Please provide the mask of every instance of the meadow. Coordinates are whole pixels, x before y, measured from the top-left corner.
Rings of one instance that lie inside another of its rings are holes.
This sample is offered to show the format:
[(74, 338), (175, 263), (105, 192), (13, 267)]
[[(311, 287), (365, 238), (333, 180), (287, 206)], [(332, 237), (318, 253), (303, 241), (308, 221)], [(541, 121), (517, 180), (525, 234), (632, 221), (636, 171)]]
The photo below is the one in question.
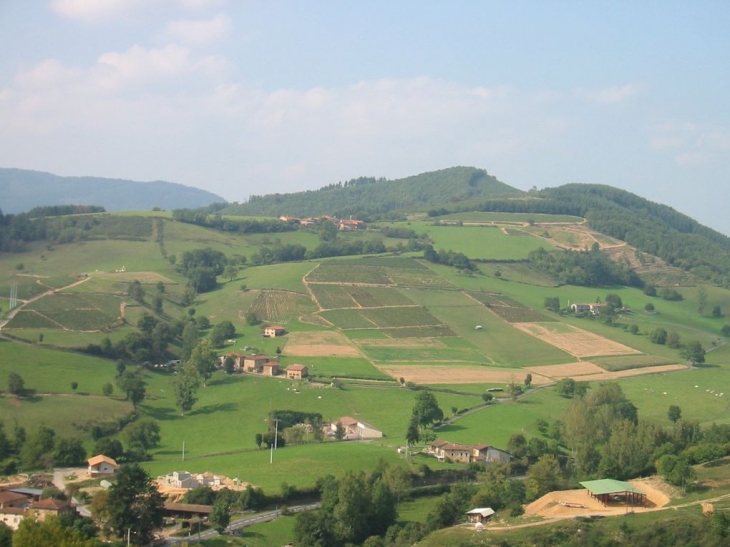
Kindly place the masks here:
[[(442, 366), (512, 371), (528, 366), (574, 363), (572, 356), (509, 325), (510, 321), (542, 321), (580, 328), (641, 351), (641, 355), (596, 358), (595, 362), (611, 371), (681, 362), (679, 350), (651, 343), (648, 333), (659, 327), (678, 333), (683, 342), (698, 339), (709, 352), (706, 366), (684, 372), (632, 377), (618, 381), (629, 399), (639, 408), (640, 416), (668, 427), (667, 406), (679, 405), (685, 418), (703, 423), (730, 423), (729, 391), (730, 347), (719, 333), (730, 310), (730, 290), (712, 287), (677, 287), (685, 300), (672, 303), (626, 287), (591, 288), (564, 286), (518, 262), (479, 262), (482, 273), (473, 274), (403, 256), (308, 261), (242, 268), (232, 280), (220, 277), (216, 290), (196, 296), (195, 315), (216, 322), (230, 319), (236, 328), (235, 342), (219, 349), (219, 353), (247, 350), (272, 356), (289, 342), (287, 338), (262, 339), (263, 325), (247, 325), (246, 311), (260, 311), (263, 319), (285, 323), (288, 332), (326, 331), (346, 334), (363, 353), (363, 357), (281, 357), (281, 364), (305, 363), (315, 376), (328, 380), (321, 384), (216, 372), (208, 386), (198, 391), (199, 400), (188, 416), (180, 417), (171, 389), (171, 375), (145, 372), (149, 397), (139, 406), (143, 415), (159, 420), (163, 439), (147, 466), (155, 476), (179, 469), (216, 472), (244, 479), (275, 493), (283, 482), (307, 487), (323, 474), (372, 469), (380, 459), (411, 466), (399, 455), (417, 391), (400, 387), (376, 367), (396, 364), (410, 368)], [(166, 285), (165, 318), (176, 318), (188, 312), (178, 304), (186, 282), (151, 234), (146, 241), (106, 240), (52, 246), (32, 245), (27, 253), (0, 256), (0, 288), (6, 296), (12, 281), (18, 281), (20, 294), (27, 296), (75, 282), (78, 274), (89, 273), (89, 280), (29, 307), (52, 317), (65, 326), (78, 330), (116, 316), (128, 282), (140, 277), (150, 295), (159, 280)], [(146, 307), (128, 307), (128, 324), (104, 333), (84, 333), (16, 319), (5, 332), (25, 339), (29, 344), (0, 340), (0, 388), (10, 372), (18, 372), (38, 395), (23, 401), (0, 396), (0, 412), (7, 423), (45, 423), (64, 435), (76, 433), (73, 416), (118, 416), (131, 408), (118, 396), (100, 397), (103, 384), (115, 381), (115, 362), (53, 348), (81, 347), (107, 336), (114, 342), (131, 331)], [(466, 415), (437, 431), (438, 438), (467, 443), (485, 442), (504, 449), (512, 433), (523, 432), (529, 437), (539, 435), (537, 419), (559, 419), (569, 403), (549, 387), (533, 389), (516, 404), (505, 400)], [(385, 438), (370, 442), (306, 444), (277, 450), (271, 465), (269, 451), (255, 448), (255, 434), (265, 432), (270, 408), (320, 412), (326, 420), (348, 415), (368, 422), (385, 432)], [(550, 242), (516, 232), (506, 236), (499, 228), (434, 226), (428, 222), (411, 222), (410, 229), (429, 233), (438, 247), (466, 253), (470, 258), (501, 260), (525, 257), (530, 250)], [(231, 255), (251, 256), (262, 245), (280, 243), (318, 244), (315, 234), (303, 232), (246, 235), (228, 234), (167, 220), (161, 223), (165, 253), (179, 258), (186, 249), (209, 247)], [(639, 335), (594, 320), (544, 311), (545, 297), (558, 297), (563, 308), (570, 303), (604, 301), (608, 293), (617, 294), (632, 311), (621, 315), (619, 323), (638, 325)], [(432, 387), (444, 414), (481, 405), (484, 391), (505, 383), (450, 384), (447, 379)], [(291, 540), (291, 518), (282, 520), (248, 536), (253, 546)], [(403, 509), (403, 518), (417, 520), (430, 502), (417, 501)], [(325, 311), (319, 313), (334, 325), (308, 323), (304, 317), (317, 310), (309, 291)], [(106, 319), (88, 320), (75, 311), (97, 307)], [(529, 214), (535, 222), (571, 222), (576, 219), (545, 219)], [(528, 222), (494, 217), (486, 221), (477, 214), (476, 221)], [(648, 301), (656, 306), (656, 314), (642, 311)], [(342, 378), (342, 390), (330, 384), (330, 378)], [(182, 442), (186, 443), (186, 460), (181, 462)], [(441, 464), (430, 458), (425, 463), (434, 468)], [(712, 315), (715, 305), (721, 308), (720, 318)], [(70, 387), (73, 381), (79, 382), (76, 395)]]

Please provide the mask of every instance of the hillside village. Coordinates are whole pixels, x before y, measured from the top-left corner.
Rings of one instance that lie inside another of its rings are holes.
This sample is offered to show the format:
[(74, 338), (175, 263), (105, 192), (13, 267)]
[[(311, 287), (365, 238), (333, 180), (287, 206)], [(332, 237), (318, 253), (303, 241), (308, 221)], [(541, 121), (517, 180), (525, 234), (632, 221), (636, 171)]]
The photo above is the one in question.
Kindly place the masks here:
[[(730, 435), (723, 387), (727, 375), (730, 295), (717, 275), (711, 284), (705, 270), (675, 266), (566, 213), (462, 211), (456, 206), (391, 219), (370, 215), (367, 222), (319, 215), (236, 221), (213, 212), (170, 212), (117, 216), (103, 213), (39, 218), (38, 224), (76, 223), (69, 241), (29, 240), (21, 251), (0, 254), (0, 287), (14, 298), (3, 300), (0, 412), (0, 466), (7, 479), (0, 487), (0, 522), (17, 531), (29, 516), (43, 523), (49, 514), (86, 524), (107, 539), (124, 539), (100, 510), (126, 481), (141, 481), (156, 516), (147, 529), (130, 532), (130, 541), (177, 542), (195, 530), (214, 536), (219, 530), (234, 541), (249, 528), (266, 535), (285, 526), (287, 541), (307, 545), (313, 533), (341, 534), (334, 521), (322, 520), (318, 502), (351, 488), (368, 511), (387, 510), (389, 518), (379, 522), (374, 512), (348, 540), (361, 544), (371, 535), (412, 543), (471, 541), (475, 533), (508, 534), (528, 524), (552, 533), (602, 516), (670, 514), (702, 529), (702, 522), (719, 522), (729, 501), (724, 469)], [(612, 534), (614, 518), (595, 527)], [(272, 522), (248, 521), (252, 511)], [(705, 243), (725, 249), (717, 237)]]

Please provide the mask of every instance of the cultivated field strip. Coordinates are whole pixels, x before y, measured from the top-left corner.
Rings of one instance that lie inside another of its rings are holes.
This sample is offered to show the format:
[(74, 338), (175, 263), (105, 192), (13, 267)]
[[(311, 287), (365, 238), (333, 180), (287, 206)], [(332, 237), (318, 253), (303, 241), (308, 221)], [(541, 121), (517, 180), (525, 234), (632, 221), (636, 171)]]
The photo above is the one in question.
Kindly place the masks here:
[(566, 324), (554, 323), (512, 323), (514, 327), (562, 350), (578, 358), (615, 355), (640, 354), (638, 350), (624, 345), (601, 336)]

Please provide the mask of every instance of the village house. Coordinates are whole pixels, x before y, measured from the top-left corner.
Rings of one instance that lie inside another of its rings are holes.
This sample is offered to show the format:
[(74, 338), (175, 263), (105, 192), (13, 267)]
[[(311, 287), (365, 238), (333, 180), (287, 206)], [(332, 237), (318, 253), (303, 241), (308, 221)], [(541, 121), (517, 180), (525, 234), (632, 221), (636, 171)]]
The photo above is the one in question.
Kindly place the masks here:
[(225, 361), (228, 357), (232, 357), (234, 361), (234, 370), (244, 370), (244, 364), (243, 366), (245, 356), (244, 354), (236, 353), (229, 353), (224, 355), (220, 356), (220, 365), (224, 367)]
[(285, 328), (280, 326), (269, 326), (264, 329), (263, 337), (272, 338), (284, 336), (286, 332)]
[(601, 311), (606, 305), (602, 303), (573, 303), (570, 307), (576, 315), (580, 315), (584, 314), (589, 313), (593, 315), (599, 315)]
[(308, 370), (305, 365), (297, 364), (293, 364), (286, 367), (286, 375), (287, 379), (300, 380), (308, 375)]
[(429, 447), (428, 452), (441, 461), (446, 461), (462, 463), (478, 463), (487, 464), (495, 462), (509, 462), (511, 458), (510, 454), (506, 452), (486, 444), (469, 445), (465, 444), (453, 443), (443, 440), (436, 440)]
[(253, 356), (244, 356), (243, 363), (243, 368), (245, 372), (256, 372), (258, 373), (262, 372), (263, 365), (269, 361), (268, 357), (261, 355), (257, 355)]
[(348, 416), (344, 416), (330, 424), (330, 434), (333, 435), (337, 430), (339, 424), (343, 427), (344, 431), (343, 439), (347, 440), (362, 439), (381, 438), (384, 436), (382, 432), (366, 422), (354, 419)]
[(311, 218), (306, 218), (300, 219), (299, 223), (300, 223), (301, 226), (308, 227), (312, 226), (316, 223), (316, 219), (309, 217)]
[(3, 508), (0, 508), (0, 523), (4, 524), (14, 531), (17, 530), (20, 523), (27, 513), (26, 509), (15, 507), (7, 507)]
[(22, 508), (28, 505), (29, 501), (28, 497), (21, 494), (16, 493), (9, 491), (0, 491), (0, 508)]
[(287, 215), (283, 215), (279, 217), (279, 220), (284, 222), (291, 223), (299, 223), (300, 219), (296, 217)]
[(275, 362), (268, 362), (262, 365), (262, 374), (268, 376), (277, 376), (279, 373), (279, 363)]
[(365, 228), (365, 224), (362, 220), (351, 219), (347, 220), (340, 220), (338, 226), (339, 230), (344, 231), (354, 231), (361, 230)]
[(88, 466), (88, 472), (89, 476), (94, 477), (113, 475), (118, 469), (118, 463), (113, 459), (103, 455), (97, 455), (87, 460)]
[(45, 498), (31, 504), (29, 509), (35, 513), (37, 520), (42, 521), (49, 515), (60, 517), (65, 514), (75, 512), (75, 506), (68, 502), (50, 498)]
[(431, 449), (434, 456), (441, 461), (446, 461), (464, 463), (470, 463), (472, 456), (472, 447), (469, 445), (454, 443), (442, 440), (436, 440), (431, 445)]
[(177, 488), (188, 489), (196, 488), (201, 486), (212, 487), (220, 487), (222, 484), (220, 477), (209, 473), (202, 473), (194, 475), (186, 471), (174, 471), (164, 476), (158, 477), (158, 483)]

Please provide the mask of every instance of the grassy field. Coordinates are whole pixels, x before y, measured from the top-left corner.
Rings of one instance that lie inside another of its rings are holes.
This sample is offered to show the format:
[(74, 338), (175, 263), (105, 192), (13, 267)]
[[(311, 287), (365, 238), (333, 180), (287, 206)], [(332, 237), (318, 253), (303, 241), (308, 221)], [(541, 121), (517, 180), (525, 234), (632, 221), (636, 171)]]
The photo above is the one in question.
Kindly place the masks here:
[[(459, 292), (443, 291), (412, 291), (405, 293), (412, 299), (424, 306), (437, 318), (449, 326), (463, 339), (467, 341), (489, 358), (490, 363), (498, 366), (519, 367), (531, 364), (557, 364), (569, 362), (573, 359), (565, 353), (553, 347), (519, 331), (505, 322), (479, 303)], [(483, 329), (475, 330), (475, 325), (481, 325)]]
[(452, 442), (471, 443), (486, 443), (504, 449), (511, 435), (518, 432), (524, 433), (527, 437), (540, 436), (535, 424), (540, 419), (550, 422), (561, 417), (568, 405), (569, 401), (557, 395), (552, 387), (534, 390), (532, 394), (516, 403), (508, 402), (494, 404), (461, 418), (453, 424), (440, 428), (437, 432), (438, 437)]
[(122, 397), (107, 398), (100, 395), (67, 395), (56, 395), (33, 396), (20, 399), (9, 397), (0, 397), (0, 412), (7, 427), (13, 428), (15, 424), (25, 427), (29, 433), (42, 424), (55, 430), (56, 434), (60, 436), (81, 438), (87, 435), (73, 424), (82, 424), (91, 419), (110, 420), (127, 415), (132, 411), (131, 403), (124, 401)]
[(435, 250), (449, 250), (463, 253), (473, 259), (509, 260), (520, 259), (525, 259), (530, 252), (540, 247), (550, 246), (545, 241), (526, 234), (508, 235), (495, 226), (436, 226), (431, 223), (423, 222), (419, 223), (413, 222), (410, 227), (417, 232), (427, 234), (433, 241)]
[(565, 223), (578, 224), (584, 222), (584, 218), (568, 215), (535, 214), (519, 213), (474, 212), (462, 212), (439, 216), (437, 220), (459, 220), (467, 222), (517, 223), (522, 224), (533, 222), (538, 223)]

